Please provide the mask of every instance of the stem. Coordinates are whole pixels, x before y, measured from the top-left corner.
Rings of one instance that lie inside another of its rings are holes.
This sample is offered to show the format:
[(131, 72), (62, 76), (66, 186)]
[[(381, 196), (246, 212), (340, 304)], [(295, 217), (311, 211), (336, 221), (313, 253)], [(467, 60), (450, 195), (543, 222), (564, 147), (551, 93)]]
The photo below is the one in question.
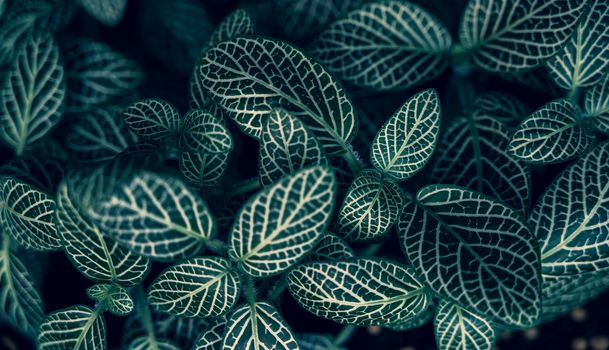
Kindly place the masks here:
[(349, 148), (347, 152), (342, 155), (343, 159), (347, 162), (347, 166), (348, 166), (352, 173), (356, 175), (360, 173), (363, 169), (362, 165), (360, 161), (355, 154), (351, 148)]
[(379, 242), (381, 243), (376, 243), (372, 244), (363, 251), (360, 255), (363, 257), (373, 257), (381, 248), (383, 244), (383, 242)]
[(574, 88), (572, 88), (567, 95), (567, 99), (571, 100), (575, 102), (576, 102), (579, 96), (579, 92), (580, 90), (576, 87)]
[(236, 197), (256, 190), (260, 188), (260, 184), (259, 180), (257, 177), (250, 179), (241, 182), (229, 189), (224, 197), (231, 198)]
[(335, 347), (339, 347), (348, 341), (353, 335), (357, 330), (358, 327), (353, 325), (346, 325), (348, 326), (344, 326), (342, 330), (338, 333), (334, 340), (332, 345)]
[(156, 346), (156, 338), (154, 328), (150, 311), (147, 305), (147, 300), (145, 292), (142, 286), (138, 285), (135, 289), (135, 304), (137, 308), (141, 318), (142, 324), (148, 336), (151, 341), (151, 345)]
[(205, 240), (205, 245), (207, 248), (220, 255), (225, 255), (226, 251), (226, 245), (223, 241), (216, 239), (209, 239)]
[(245, 283), (246, 282), (245, 286), (246, 290), (246, 297), (248, 304), (252, 307), (255, 305), (256, 301), (256, 292), (255, 290), (253, 278), (247, 275)]

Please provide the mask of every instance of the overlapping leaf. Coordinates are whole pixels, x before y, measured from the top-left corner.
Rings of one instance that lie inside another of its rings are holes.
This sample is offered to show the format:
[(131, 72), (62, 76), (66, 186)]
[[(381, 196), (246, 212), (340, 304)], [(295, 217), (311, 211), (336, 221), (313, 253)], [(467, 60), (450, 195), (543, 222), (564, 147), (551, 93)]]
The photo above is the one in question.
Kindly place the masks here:
[(444, 26), (419, 6), (404, 1), (383, 1), (370, 3), (350, 13), (344, 18), (334, 23), (322, 33), (314, 45), (313, 54), (338, 77), (355, 85), (381, 91), (385, 90), (406, 89), (430, 80), (440, 75), (448, 63), (448, 52), (452, 44), (450, 35)]
[(357, 122), (350, 100), (341, 85), (318, 63), (308, 58), (298, 49), (284, 42), (259, 37), (257, 38), (237, 38), (222, 42), (206, 52), (201, 59), (199, 71), (203, 85), (215, 101), (221, 105), (247, 134), (259, 138), (261, 133), (262, 123), (274, 107), (283, 107), (308, 125), (325, 148), (327, 154), (337, 154), (347, 151), (347, 146), (356, 134)]
[(227, 128), (221, 121), (210, 113), (200, 109), (190, 110), (185, 116), (180, 131), (180, 143), (183, 149), (190, 151), (212, 153), (212, 154), (223, 153), (225, 154), (231, 151), (233, 147), (232, 137)]
[(308, 334), (296, 334), (296, 339), (299, 346), (301, 350), (347, 350), (342, 347), (337, 347), (334, 343), (334, 338), (330, 335)]
[(218, 184), (221, 180), (228, 166), (230, 156), (230, 152), (219, 153), (197, 152), (188, 151), (181, 153), (179, 161), (180, 172), (188, 182), (197, 187), (206, 188), (212, 187)]
[(63, 350), (68, 349), (81, 350), (106, 349), (106, 337), (105, 322), (103, 317), (99, 312), (81, 304), (48, 314), (39, 329), (37, 341), (38, 349), (43, 350)]
[(492, 323), (485, 319), (453, 303), (446, 301), (442, 301), (439, 306), (434, 322), (436, 337), (436, 342), (439, 349), (444, 350), (492, 350), (494, 346), (495, 334)]
[(278, 25), (284, 35), (295, 40), (311, 38), (317, 34), (335, 20), (341, 17), (349, 11), (355, 8), (361, 4), (361, 0), (273, 0), (272, 2), (276, 9)]
[(499, 323), (517, 327), (530, 327), (538, 321), (541, 305), (541, 280), (538, 244), (526, 225), (514, 210), (480, 193), (449, 185), (429, 185), (418, 191), (417, 197), (408, 199), (398, 223), (398, 228), (405, 254), (410, 262), (434, 292), (456, 304)]
[(518, 99), (510, 95), (503, 93), (492, 92), (483, 94), (477, 97), (474, 104), (476, 109), (475, 114), (491, 116), (508, 127), (509, 128), (513, 128), (519, 124), (529, 113), (527, 107)]
[(607, 74), (603, 80), (599, 84), (595, 85), (592, 89), (588, 90), (585, 96), (584, 111), (585, 109), (585, 120), (590, 122), (596, 129), (606, 134), (609, 134), (609, 74)]
[(53, 155), (47, 152), (41, 153), (36, 150), (32, 150), (20, 157), (14, 158), (0, 167), (0, 172), (1, 176), (11, 177), (36, 187), (48, 193), (53, 193), (58, 184), (63, 176), (65, 164), (63, 159), (59, 159)]
[(307, 261), (340, 260), (350, 258), (355, 256), (353, 249), (341, 238), (334, 234), (329, 232), (325, 232), (318, 244), (314, 247), (310, 254), (304, 260)]
[(470, 53), (474, 62), (479, 66), (489, 71), (502, 72), (512, 72), (525, 70), (535, 67), (554, 54), (569, 38), (577, 24), (580, 16), (584, 11), (586, 5), (586, 1), (572, 0), (470, 0), (463, 16), (460, 31), (460, 40), (465, 49)]
[(168, 102), (160, 99), (146, 99), (134, 103), (127, 107), (124, 114), (125, 121), (129, 127), (135, 134), (143, 139), (158, 141), (165, 141), (177, 139), (181, 126), (181, 118), (176, 108)]
[(127, 0), (77, 0), (78, 4), (88, 13), (103, 24), (110, 26), (116, 26), (122, 19), (127, 6)]
[(315, 246), (327, 226), (332, 215), (336, 193), (336, 179), (331, 169), (324, 166), (314, 166), (302, 170), (284, 178), (250, 198), (241, 209), (234, 223), (229, 240), (229, 256), (238, 263), (242, 270), (253, 276), (260, 277), (273, 275), (281, 272), (292, 266)]
[(170, 341), (165, 339), (157, 339), (146, 337), (138, 337), (130, 343), (127, 349), (130, 350), (181, 350), (179, 347)]
[(86, 292), (89, 297), (96, 301), (104, 304), (107, 310), (116, 315), (121, 316), (127, 315), (132, 311), (134, 306), (133, 301), (124, 287), (116, 284), (97, 284), (88, 288)]
[(423, 284), (418, 280), (412, 268), (383, 259), (373, 259), (359, 258), (340, 261), (319, 262), (300, 265), (290, 271), (288, 280), (290, 293), (305, 309), (320, 317), (327, 318), (343, 324), (352, 324), (361, 326), (397, 324), (416, 317), (428, 307), (430, 298)]
[(211, 324), (198, 338), (193, 346), (192, 350), (219, 350), (222, 344), (224, 337), (224, 331), (226, 324), (226, 319), (219, 318), (214, 321)]

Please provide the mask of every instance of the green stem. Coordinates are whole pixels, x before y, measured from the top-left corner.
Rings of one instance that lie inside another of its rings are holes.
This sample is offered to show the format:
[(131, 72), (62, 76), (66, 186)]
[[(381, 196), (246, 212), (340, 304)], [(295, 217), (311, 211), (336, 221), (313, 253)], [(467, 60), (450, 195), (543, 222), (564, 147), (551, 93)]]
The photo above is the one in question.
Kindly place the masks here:
[(205, 246), (214, 252), (220, 255), (225, 255), (227, 249), (226, 245), (223, 241), (216, 239), (209, 239), (205, 241)]
[(567, 99), (571, 100), (572, 101), (576, 102), (579, 96), (579, 92), (580, 90), (576, 87), (574, 88), (572, 88), (567, 95)]
[(256, 176), (255, 178), (249, 179), (239, 183), (228, 190), (226, 194), (226, 198), (231, 198), (239, 196), (256, 190), (260, 188), (260, 184), (259, 180)]
[(357, 330), (358, 327), (353, 325), (346, 325), (348, 326), (344, 326), (342, 330), (338, 333), (334, 340), (332, 345), (335, 347), (339, 347), (341, 346), (349, 340), (354, 334)]
[(250, 306), (251, 307), (255, 307), (254, 306), (256, 302), (256, 293), (253, 278), (249, 276), (246, 276), (246, 281), (245, 287), (246, 297), (247, 301)]
[(141, 318), (142, 324), (146, 332), (152, 343), (156, 344), (156, 338), (154, 328), (152, 321), (152, 317), (150, 311), (148, 307), (146, 294), (142, 286), (138, 285), (135, 289), (135, 304), (138, 310), (138, 312)]
[(347, 162), (347, 165), (353, 174), (357, 175), (358, 174), (363, 170), (363, 167), (360, 161), (356, 156), (352, 149), (350, 147), (347, 152), (342, 155), (343, 159)]

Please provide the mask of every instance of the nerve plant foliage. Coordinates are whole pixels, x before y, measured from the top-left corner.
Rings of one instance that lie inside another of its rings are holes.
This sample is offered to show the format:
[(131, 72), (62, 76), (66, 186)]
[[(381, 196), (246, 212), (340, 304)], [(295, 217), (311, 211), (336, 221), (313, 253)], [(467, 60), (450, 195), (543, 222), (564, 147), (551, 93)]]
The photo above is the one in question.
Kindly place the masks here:
[[(603, 292), (609, 285), (609, 143), (603, 142), (609, 129), (609, 4), (603, 0), (471, 0), (463, 7), (457, 32), (451, 32), (432, 11), (409, 1), (272, 0), (269, 7), (254, 5), (233, 12), (214, 28), (201, 1), (145, 1), (145, 14), (157, 25), (150, 52), (177, 72), (191, 74), (180, 101), (142, 95), (144, 71), (134, 60), (101, 42), (65, 34), (74, 14), (112, 26), (122, 21), (127, 0), (29, 0), (1, 2), (0, 61), (3, 66), (0, 100), (0, 138), (15, 155), (0, 167), (0, 217), (2, 240), (0, 256), (0, 306), (4, 318), (46, 350), (107, 348), (106, 315), (126, 316), (122, 349), (288, 349), (317, 350), (344, 349), (353, 326), (379, 326), (402, 332), (433, 321), (438, 349), (492, 349), (497, 332), (529, 328), (557, 317)], [(61, 310), (46, 310), (39, 288), (42, 253), (60, 250), (90, 282), (88, 305), (73, 305)], [(285, 322), (279, 303), (287, 292), (306, 311), (347, 326), (339, 335), (303, 333)], [(544, 88), (549, 97), (534, 112), (522, 101), (501, 91), (501, 79)], [(532, 206), (531, 166), (570, 161)], [(254, 26), (270, 8), (278, 11), (275, 35), (299, 44), (276, 39)], [(385, 114), (367, 104), (382, 95), (400, 96), (394, 113)], [(257, 179), (240, 173), (234, 160), (257, 156)], [(382, 243), (397, 234), (403, 256), (385, 254)], [(259, 150), (242, 149), (246, 136), (258, 140)], [(150, 277), (151, 265), (160, 264), (162, 272)], [(427, 165), (424, 178), (412, 179)], [(480, 93), (490, 82), (495, 91)]]

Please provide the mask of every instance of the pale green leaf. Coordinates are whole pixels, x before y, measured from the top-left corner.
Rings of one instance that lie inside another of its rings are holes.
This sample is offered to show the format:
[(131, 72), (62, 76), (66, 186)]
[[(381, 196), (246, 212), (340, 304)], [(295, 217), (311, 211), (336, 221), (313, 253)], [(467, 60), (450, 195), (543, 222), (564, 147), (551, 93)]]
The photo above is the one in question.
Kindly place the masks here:
[(200, 109), (196, 109), (190, 111), (184, 116), (180, 132), (180, 144), (184, 150), (199, 152), (203, 152), (215, 154), (220, 153), (227, 153), (231, 151), (233, 147), (233, 142), (232, 137), (228, 129), (220, 120), (204, 110)]
[(129, 127), (135, 134), (143, 139), (158, 141), (170, 141), (177, 140), (181, 126), (181, 119), (178, 111), (173, 105), (166, 101), (159, 99), (146, 99), (134, 103), (127, 107), (124, 112), (124, 120)]
[(470, 312), (456, 304), (443, 300), (440, 304), (434, 321), (434, 325), (436, 336), (436, 342), (439, 350), (490, 350), (494, 349), (495, 335), (493, 324), (484, 318)]
[(252, 197), (242, 206), (233, 225), (229, 239), (229, 257), (238, 262), (241, 269), (252, 276), (261, 277), (277, 274), (294, 265), (316, 245), (329, 223), (333, 210), (336, 193), (336, 179), (331, 169), (324, 166), (317, 166), (304, 169), (292, 175), (283, 178), (272, 186), (266, 188)]
[(37, 344), (39, 350), (89, 350), (106, 349), (106, 331), (105, 322), (103, 316), (99, 311), (95, 311), (88, 307), (83, 305), (75, 305), (59, 311), (54, 312), (46, 316), (38, 331)]
[(104, 303), (108, 311), (115, 315), (122, 316), (129, 314), (133, 309), (134, 306), (133, 301), (124, 287), (116, 284), (97, 284), (86, 289), (87, 296), (100, 303)]
[(202, 332), (196, 341), (194, 347), (193, 345), (192, 350), (217, 350), (221, 349), (222, 344), (224, 337), (224, 331), (226, 324), (226, 319), (218, 318), (212, 322), (204, 332)]
[(607, 74), (601, 82), (586, 92), (584, 106), (585, 114), (584, 119), (589, 122), (598, 130), (606, 134), (609, 134), (609, 74)]
[(340, 260), (350, 258), (356, 256), (353, 250), (341, 237), (329, 232), (325, 232), (319, 242), (306, 257), (304, 260), (308, 262), (330, 260)]
[(181, 152), (179, 162), (180, 172), (189, 183), (196, 187), (207, 188), (215, 186), (219, 184), (228, 166), (230, 156), (230, 152), (220, 153), (196, 152)]
[(127, 0), (77, 0), (77, 3), (88, 13), (93, 17), (102, 23), (109, 26), (116, 26), (122, 19), (127, 6)]

